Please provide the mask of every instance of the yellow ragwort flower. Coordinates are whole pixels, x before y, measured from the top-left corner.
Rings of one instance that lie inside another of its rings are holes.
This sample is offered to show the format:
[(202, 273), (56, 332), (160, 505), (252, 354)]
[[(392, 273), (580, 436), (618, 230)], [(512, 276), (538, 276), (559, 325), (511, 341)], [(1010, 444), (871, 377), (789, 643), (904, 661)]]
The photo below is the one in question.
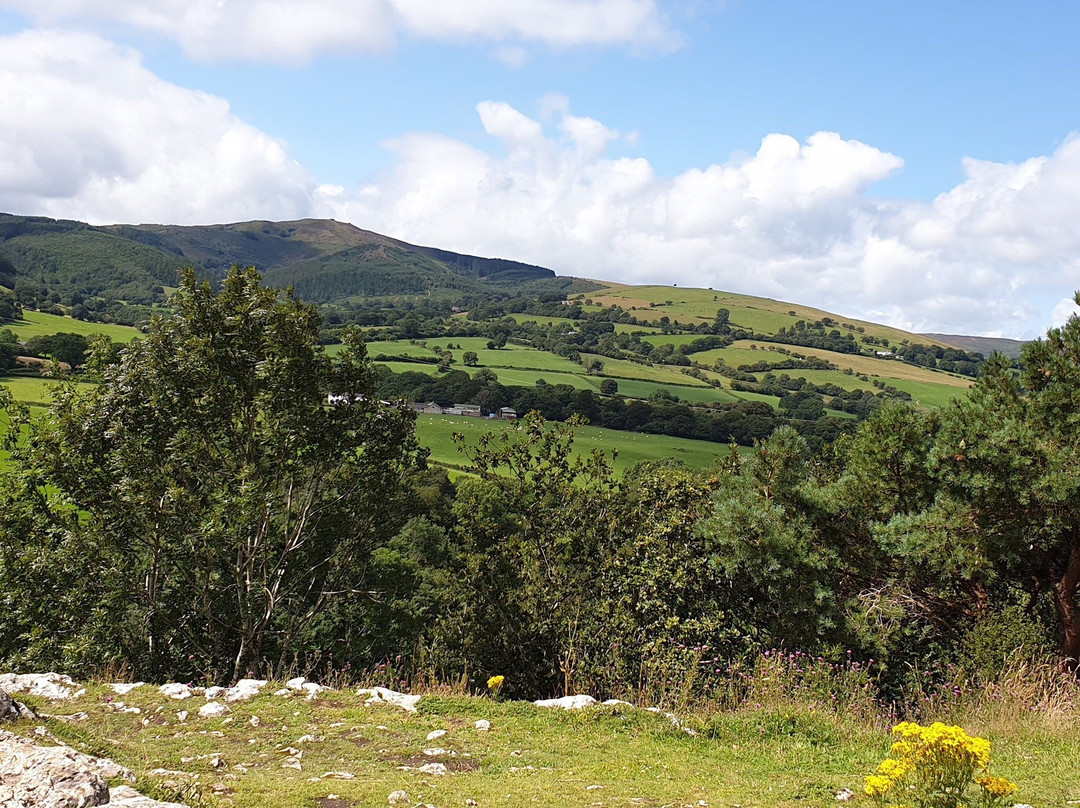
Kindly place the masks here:
[(503, 675), (494, 675), (488, 679), (487, 684), (488, 689), (492, 691), (496, 691), (501, 687), (504, 682), (505, 678)]
[(1007, 797), (1019, 791), (1017, 785), (1003, 777), (987, 775), (976, 778), (976, 783), (988, 793), (996, 797)]
[(864, 790), (865, 794), (871, 797), (880, 797), (885, 795), (893, 785), (894, 781), (889, 777), (875, 774), (865, 777)]

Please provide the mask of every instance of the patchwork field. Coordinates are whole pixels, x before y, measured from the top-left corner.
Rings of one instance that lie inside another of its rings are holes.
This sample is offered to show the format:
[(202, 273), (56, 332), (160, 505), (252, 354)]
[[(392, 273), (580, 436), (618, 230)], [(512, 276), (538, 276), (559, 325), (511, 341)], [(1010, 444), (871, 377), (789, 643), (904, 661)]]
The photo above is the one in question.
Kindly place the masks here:
[[(807, 306), (770, 299), (710, 290), (661, 286), (633, 286), (597, 281), (606, 288), (581, 296), (603, 306), (618, 305), (630, 311), (640, 320), (656, 322), (663, 316), (687, 324), (712, 323), (719, 308), (729, 309), (731, 324), (765, 333), (775, 333), (783, 326), (792, 326), (799, 318), (808, 322), (828, 317), (865, 329), (864, 333), (898, 342), (912, 339), (912, 334), (890, 327), (846, 317)], [(925, 344), (944, 344), (928, 338), (918, 338)]]

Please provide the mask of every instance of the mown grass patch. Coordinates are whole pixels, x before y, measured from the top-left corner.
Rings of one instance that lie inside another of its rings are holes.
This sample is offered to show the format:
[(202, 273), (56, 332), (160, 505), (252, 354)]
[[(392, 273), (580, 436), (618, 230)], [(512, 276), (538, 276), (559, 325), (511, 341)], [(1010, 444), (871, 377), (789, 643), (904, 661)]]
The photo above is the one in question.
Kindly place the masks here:
[(15, 333), (19, 340), (24, 342), (36, 336), (41, 336), (64, 332), (84, 335), (105, 334), (117, 343), (127, 343), (142, 334), (139, 330), (128, 326), (80, 321), (72, 318), (32, 311), (24, 311), (22, 320), (4, 323), (1, 327), (10, 329)]
[[(8, 375), (0, 377), (0, 385), (10, 390), (16, 401), (37, 406), (46, 406), (53, 401), (53, 388), (59, 383), (55, 380), (33, 375)], [(88, 389), (94, 385), (83, 382), (77, 382), (80, 389)]]
[[(615, 472), (620, 474), (635, 463), (644, 460), (676, 459), (693, 468), (707, 468), (730, 453), (730, 447), (724, 444), (655, 435), (626, 432), (586, 426), (576, 430), (573, 451), (574, 456), (586, 455), (595, 448), (610, 453), (613, 449), (619, 453), (615, 461)], [(453, 416), (419, 415), (416, 424), (419, 443), (430, 450), (432, 461), (455, 466), (469, 466), (469, 460), (459, 451), (451, 438), (456, 431), (461, 433), (474, 445), (479, 437), (489, 432), (500, 433), (513, 430), (514, 422)]]

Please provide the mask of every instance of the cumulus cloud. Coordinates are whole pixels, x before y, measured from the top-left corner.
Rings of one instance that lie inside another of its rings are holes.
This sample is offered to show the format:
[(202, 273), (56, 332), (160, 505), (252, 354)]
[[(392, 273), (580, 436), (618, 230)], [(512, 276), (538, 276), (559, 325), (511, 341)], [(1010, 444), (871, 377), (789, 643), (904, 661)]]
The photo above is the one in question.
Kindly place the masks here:
[(235, 59), (285, 63), (303, 62), (322, 52), (376, 52), (392, 48), (400, 34), (451, 42), (485, 41), (510, 44), (497, 50), (497, 58), (516, 66), (528, 58), (520, 43), (536, 43), (559, 48), (587, 45), (619, 45), (657, 50), (674, 48), (679, 41), (655, 0), (457, 0), (450, 2), (415, 0), (0, 0), (0, 8), (12, 9), (46, 25), (93, 20), (116, 22), (178, 40), (191, 57), (212, 61)]
[(967, 159), (962, 182), (930, 201), (874, 198), (871, 188), (903, 165), (902, 158), (832, 132), (818, 132), (802, 142), (784, 134), (766, 134), (755, 152), (663, 177), (646, 158), (630, 156), (638, 137), (573, 112), (568, 99), (554, 94), (541, 100), (536, 118), (497, 100), (477, 104), (478, 120), (491, 141), (484, 149), (437, 133), (408, 132), (386, 143), (390, 165), (359, 188), (317, 184), (277, 140), (236, 118), (222, 98), (168, 84), (146, 68), (139, 54), (88, 34), (29, 32), (0, 39), (0, 210), (103, 222), (195, 223), (330, 216), (416, 243), (545, 265), (563, 274), (636, 282), (676, 283), (759, 294), (918, 330), (1034, 336), (1073, 311), (1068, 299), (1080, 285), (1080, 137), (1069, 137), (1054, 153), (1010, 165)]
[(96, 222), (147, 221), (189, 223), (260, 218), (292, 218), (310, 213), (315, 185), (307, 171), (290, 158), (279, 142), (234, 117), (224, 99), (164, 82), (145, 67), (139, 54), (88, 34), (37, 31), (0, 38), (0, 98), (4, 99), (5, 114), (0, 117), (0, 210), (74, 218)]
[(501, 148), (482, 150), (436, 134), (412, 133), (387, 143), (394, 165), (361, 193), (322, 200), (336, 216), (411, 241), (487, 255), (510, 257), (552, 267), (561, 273), (634, 282), (659, 282), (729, 289), (807, 303), (916, 330), (950, 330), (1018, 336), (1037, 336), (1060, 310), (1050, 311), (1063, 294), (1080, 287), (1080, 233), (1074, 225), (1080, 210), (1080, 138), (1070, 137), (1054, 154), (1013, 165), (966, 159), (964, 181), (930, 202), (874, 199), (870, 187), (904, 165), (899, 157), (831, 132), (819, 132), (802, 142), (783, 134), (767, 134), (755, 153), (669, 177), (658, 176), (646, 159), (608, 156), (609, 143), (633, 140), (595, 120), (574, 116), (564, 96), (543, 98), (539, 121), (501, 102), (478, 104), (481, 123)]

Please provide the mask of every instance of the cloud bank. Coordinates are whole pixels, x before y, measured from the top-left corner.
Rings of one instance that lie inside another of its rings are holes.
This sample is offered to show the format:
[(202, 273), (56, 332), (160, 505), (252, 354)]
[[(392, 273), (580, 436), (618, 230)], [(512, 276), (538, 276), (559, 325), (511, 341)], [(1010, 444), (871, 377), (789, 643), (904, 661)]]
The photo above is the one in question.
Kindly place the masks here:
[(385, 144), (391, 158), (388, 168), (358, 188), (319, 186), (277, 140), (238, 119), (223, 99), (170, 84), (146, 69), (138, 53), (85, 33), (31, 32), (0, 39), (0, 95), (6, 102), (0, 122), (0, 210), (105, 222), (201, 223), (327, 215), (416, 243), (546, 265), (564, 275), (721, 288), (805, 303), (917, 330), (1033, 337), (1074, 310), (1068, 302), (1080, 282), (1080, 137), (1069, 136), (1054, 153), (1011, 165), (966, 159), (963, 182), (930, 201), (874, 198), (871, 188), (903, 166), (902, 158), (832, 132), (820, 132), (802, 142), (783, 134), (767, 134), (755, 152), (668, 177), (659, 175), (644, 157), (612, 157), (613, 144), (633, 151), (637, 133), (623, 133), (572, 111), (565, 97), (544, 98), (536, 118), (497, 100), (479, 103), (476, 114), (492, 145), (485, 150), (437, 133), (406, 133)]
[(138, 52), (119, 47), (93, 35), (36, 31), (0, 38), (0, 98), (4, 99), (4, 113), (0, 118), (0, 210), (93, 221), (170, 222), (192, 223), (259, 218), (290, 218), (310, 213), (315, 186), (307, 171), (289, 157), (281, 143), (234, 117), (223, 99), (168, 83), (146, 69)]
[(14, 10), (43, 25), (93, 21), (118, 23), (178, 41), (190, 57), (206, 61), (243, 60), (292, 64), (306, 62), (322, 52), (380, 52), (392, 48), (401, 35), (451, 42), (539, 43), (557, 49), (585, 45), (616, 45), (662, 51), (678, 45), (678, 38), (654, 0), (391, 0), (0, 0), (0, 9)]

